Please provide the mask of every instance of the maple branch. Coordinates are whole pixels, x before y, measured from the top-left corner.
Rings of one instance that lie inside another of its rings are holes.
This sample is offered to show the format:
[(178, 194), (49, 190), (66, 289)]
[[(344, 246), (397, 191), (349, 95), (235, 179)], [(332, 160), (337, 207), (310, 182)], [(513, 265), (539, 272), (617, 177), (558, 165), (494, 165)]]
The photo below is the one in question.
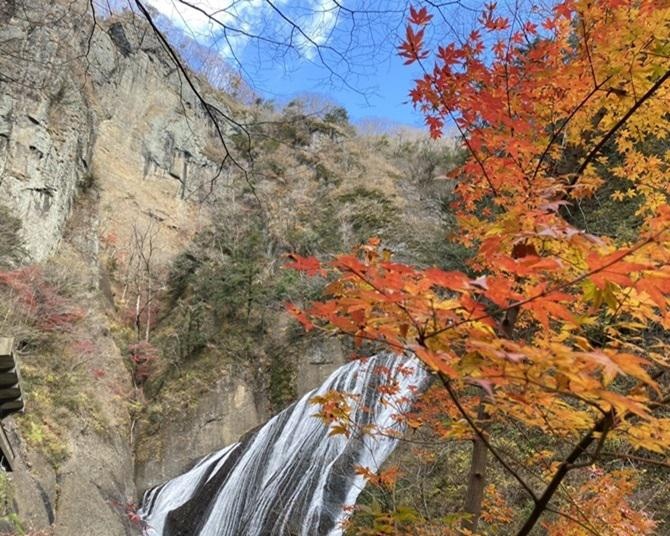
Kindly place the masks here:
[(656, 460), (649, 458), (645, 457), (626, 454), (617, 453), (605, 451), (600, 454), (604, 457), (618, 459), (628, 460), (643, 463), (653, 464), (666, 469), (670, 469), (670, 462), (666, 462), (661, 460)]
[(526, 376), (515, 376), (511, 374), (501, 374), (499, 375), (487, 375), (487, 379), (494, 379), (498, 378), (522, 381), (529, 385), (533, 385), (547, 392), (571, 398), (593, 408), (604, 415), (608, 412), (595, 402), (574, 392), (562, 390), (532, 379)]
[[(394, 306), (395, 305), (407, 316), (409, 320), (414, 326), (417, 331), (418, 337), (421, 344), (424, 339), (424, 331), (418, 324), (416, 320), (402, 303), (394, 302)], [(353, 268), (348, 268), (349, 271), (360, 279), (365, 283), (369, 285), (376, 291), (380, 294), (386, 297), (389, 297), (383, 289), (379, 287), (369, 280), (362, 274), (358, 271)]]
[[(583, 517), (584, 521), (580, 521), (576, 517), (549, 506), (546, 511), (553, 513), (577, 523), (590, 533), (601, 536), (593, 527), (589, 528), (590, 523), (588, 517), (581, 510), (580, 506), (566, 489), (559, 489), (556, 493), (560, 493), (565, 500), (570, 503), (575, 510)], [(512, 454), (506, 449), (500, 449), (519, 466), (526, 470), (530, 475), (542, 480), (542, 471), (528, 465), (527, 461), (523, 462), (514, 458)], [(522, 435), (526, 442), (526, 446), (536, 454), (541, 454), (534, 442), (519, 425), (514, 419), (509, 419), (507, 422), (514, 427), (517, 432)], [(544, 467), (544, 471), (549, 471), (552, 464), (541, 457), (539, 461)]]
[(531, 182), (535, 179), (543, 162), (552, 146), (557, 140), (559, 135), (573, 118), (588, 102), (614, 75), (610, 75), (602, 82), (594, 87), (563, 121), (559, 127), (553, 134), (538, 161), (535, 169), (531, 178)]
[[(516, 536), (527, 536), (539, 519), (543, 512), (548, 510), (550, 500), (561, 484), (563, 480), (569, 471), (580, 466), (576, 463), (580, 456), (586, 453), (591, 444), (598, 438), (600, 445), (596, 448), (597, 452), (604, 442), (604, 438), (617, 421), (623, 420), (630, 411), (624, 411), (621, 415), (617, 415), (613, 409), (599, 419), (593, 427), (579, 442), (561, 464), (544, 491), (542, 495), (536, 503), (534, 508), (527, 520)], [(657, 380), (665, 371), (659, 371), (651, 377)]]
[(653, 96), (658, 90), (670, 77), (670, 69), (665, 74), (658, 79), (640, 99), (635, 102), (635, 103), (621, 119), (614, 125), (611, 128), (585, 158), (573, 177), (569, 182), (569, 186), (573, 186), (589, 165), (601, 150), (613, 136), (647, 100)]
[(580, 463), (574, 463), (570, 465), (569, 469), (575, 469), (579, 468), (588, 467), (594, 464), (597, 460), (604, 445), (607, 435), (611, 428), (608, 428), (599, 434), (598, 442), (594, 451), (590, 456), (588, 460)]
[(595, 87), (598, 87), (597, 79), (590, 50), (588, 43), (589, 36), (586, 27), (584, 19), (584, 13), (579, 12), (580, 17), (580, 21), (584, 38), (584, 44), (591, 73)]
[(592, 429), (584, 436), (560, 465), (556, 472), (542, 494), (536, 502), (534, 507), (531, 513), (522, 527), (518, 532), (516, 536), (528, 536), (541, 516), (549, 507), (549, 502), (570, 470), (575, 467), (575, 463), (581, 455), (587, 452), (588, 447), (599, 437), (604, 434), (611, 428), (614, 423), (614, 413), (610, 411), (607, 415), (598, 420)]
[[(498, 193), (486, 169), (482, 160), (472, 146), (465, 132), (458, 123), (441, 90), (435, 81), (431, 79), (431, 84), (435, 86), (435, 93), (440, 96), (440, 103), (446, 111), (453, 123), (456, 127), (469, 152), (475, 160), (482, 171), (484, 177), (490, 188), (493, 195), (497, 197)], [(426, 76), (428, 72), (419, 58), (417, 61)]]
[(458, 123), (451, 109), (443, 103), (443, 105), (459, 132), (459, 134), (465, 143), (468, 150), (475, 160), (481, 169), (485, 179), (487, 182), (494, 196), (498, 197), (498, 193), (485, 167), (483, 162), (472, 146), (465, 133)]
[(507, 462), (492, 445), (484, 433), (477, 425), (462, 405), (449, 380), (443, 373), (438, 373), (439, 377), (449, 396), (458, 410), (481, 441), (497, 460), (515, 479), (530, 496), (537, 505), (539, 500), (534, 491)]
[(567, 519), (577, 524), (585, 530), (591, 534), (595, 536), (602, 536), (601, 534), (591, 527), (590, 527), (585, 523), (581, 521), (575, 517), (562, 511), (553, 508), (548, 506), (546, 509), (547, 512), (550, 512)]
[[(507, 114), (511, 122), (513, 119), (513, 115), (511, 102), (509, 64), (510, 61), (509, 56), (512, 44), (512, 40), (514, 33), (514, 27), (512, 26), (508, 37), (504, 65), (505, 87), (507, 110)], [(510, 134), (514, 137), (514, 128), (513, 125), (510, 129)], [(518, 19), (515, 12), (514, 23), (512, 24), (516, 24)]]
[(576, 278), (545, 290), (535, 295), (513, 303), (505, 307), (498, 307), (495, 311), (483, 314), (473, 318), (468, 318), (458, 322), (451, 324), (424, 336), (424, 340), (438, 335), (442, 333), (468, 323), (486, 319), (507, 311), (511, 309), (525, 305), (536, 300), (567, 288), (586, 279), (591, 276), (603, 271), (639, 250), (643, 247), (655, 241), (664, 233), (670, 229), (670, 227), (664, 227), (660, 231), (644, 240), (615, 258), (601, 266), (591, 271), (582, 274)]

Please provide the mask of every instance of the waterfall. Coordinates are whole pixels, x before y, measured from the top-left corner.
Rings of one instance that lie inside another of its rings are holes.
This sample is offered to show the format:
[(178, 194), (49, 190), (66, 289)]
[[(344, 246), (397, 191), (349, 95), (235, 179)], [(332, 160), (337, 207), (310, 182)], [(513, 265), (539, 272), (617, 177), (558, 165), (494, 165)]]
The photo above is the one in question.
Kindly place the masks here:
[[(394, 416), (408, 409), (417, 393), (427, 385), (428, 375), (416, 359), (387, 353), (360, 361), (354, 361), (336, 370), (321, 387), (308, 393), (255, 431), (250, 432), (238, 442), (202, 459), (188, 472), (146, 492), (139, 512), (145, 523), (147, 536), (302, 536), (341, 535), (343, 530), (341, 525), (365, 484), (363, 477), (356, 474), (355, 469), (359, 465), (376, 472), (392, 451), (403, 428)], [(350, 417), (357, 430), (372, 425), (383, 433), (340, 435), (329, 435), (330, 430), (315, 414), (319, 409), (309, 400), (333, 390), (354, 394)], [(378, 388), (391, 385), (394, 389)]]

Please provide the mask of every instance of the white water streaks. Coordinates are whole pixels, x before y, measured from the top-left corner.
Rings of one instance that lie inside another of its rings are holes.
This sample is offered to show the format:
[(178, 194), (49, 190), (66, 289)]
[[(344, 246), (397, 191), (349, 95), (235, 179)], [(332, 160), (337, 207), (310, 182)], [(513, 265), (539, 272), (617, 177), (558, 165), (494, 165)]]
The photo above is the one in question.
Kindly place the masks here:
[[(314, 536), (342, 534), (342, 524), (365, 484), (364, 478), (355, 471), (359, 465), (376, 472), (395, 447), (403, 426), (396, 417), (409, 408), (418, 393), (426, 386), (429, 376), (415, 359), (391, 354), (381, 354), (363, 361), (354, 361), (335, 371), (320, 388), (309, 393), (239, 442), (203, 459), (189, 472), (145, 493), (140, 513), (147, 525), (147, 536)], [(331, 391), (350, 393), (352, 430), (375, 429), (373, 433), (329, 436), (329, 429), (315, 414), (319, 408), (309, 401), (315, 396), (322, 396)], [(394, 389), (379, 388), (391, 385)]]

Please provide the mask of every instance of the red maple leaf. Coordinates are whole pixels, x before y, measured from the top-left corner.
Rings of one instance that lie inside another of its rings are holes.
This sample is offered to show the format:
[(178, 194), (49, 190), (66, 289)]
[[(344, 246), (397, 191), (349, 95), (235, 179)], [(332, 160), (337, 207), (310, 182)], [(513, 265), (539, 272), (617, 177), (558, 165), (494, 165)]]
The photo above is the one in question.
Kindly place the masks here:
[(429, 14), (427, 8), (424, 6), (417, 10), (414, 7), (410, 6), (410, 22), (416, 25), (424, 25), (428, 23), (432, 19), (432, 15)]

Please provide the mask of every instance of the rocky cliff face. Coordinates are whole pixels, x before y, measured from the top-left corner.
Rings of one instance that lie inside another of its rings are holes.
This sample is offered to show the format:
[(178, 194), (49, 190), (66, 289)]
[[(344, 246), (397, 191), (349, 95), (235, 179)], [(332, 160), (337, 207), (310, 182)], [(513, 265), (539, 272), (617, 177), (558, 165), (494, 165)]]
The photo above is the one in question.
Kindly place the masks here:
[[(31, 380), (32, 371), (53, 374), (41, 353), (26, 350), (22, 356), (27, 372), (27, 411), (17, 423), (5, 421), (19, 457), (11, 482), (13, 499), (22, 530), (52, 528), (55, 535), (125, 535), (135, 531), (125, 512), (135, 500), (134, 463), (131, 440), (132, 424), (125, 398), (132, 398), (132, 383), (125, 360), (110, 333), (114, 321), (101, 297), (100, 237), (114, 233), (121, 241), (130, 239), (136, 226), (160, 225), (160, 235), (156, 237), (157, 263), (173, 256), (205, 217), (198, 202), (213, 192), (219, 197), (228, 176), (219, 166), (222, 155), (200, 103), (180, 85), (178, 76), (161, 53), (158, 43), (132, 24), (100, 22), (94, 27), (89, 2), (4, 2), (0, 12), (0, 199), (20, 220), (29, 262), (40, 262), (57, 253), (83, 282), (87, 311), (85, 328), (96, 347), (96, 354), (87, 359), (84, 367), (105, 377), (95, 382), (86, 403), (96, 407), (94, 430), (78, 408), (52, 408), (61, 415), (49, 416), (67, 423), (57, 441), (67, 454), (55, 461), (43, 452), (52, 421), (41, 420), (36, 412), (39, 382)], [(258, 424), (259, 418), (246, 401), (250, 390), (233, 379), (208, 410), (206, 419), (219, 419), (218, 413), (235, 412), (237, 425), (225, 439)], [(221, 446), (204, 428), (199, 434), (212, 449)], [(183, 451), (177, 446), (165, 455), (178, 457)], [(4, 522), (8, 530), (18, 530), (19, 523)]]
[(22, 9), (7, 8), (0, 31), (3, 47), (0, 62), (4, 76), (0, 98), (0, 196), (23, 219), (26, 244), (33, 260), (43, 260), (57, 248), (77, 190), (95, 183), (101, 192), (102, 225), (126, 232), (131, 224), (123, 219), (128, 216), (151, 218), (166, 223), (166, 229), (189, 227), (198, 216), (184, 199), (200, 201), (207, 196), (224, 192), (229, 178), (220, 163), (224, 156), (200, 101), (185, 86), (151, 34), (126, 22), (94, 24), (86, 2), (45, 7), (41, 1), (22, 3)]
[[(9, 2), (0, 18), (0, 38), (3, 48), (0, 60), (2, 91), (0, 95), (0, 196), (5, 204), (10, 204), (23, 221), (27, 245), (34, 259), (43, 259), (57, 247), (78, 186), (88, 176), (94, 138), (93, 133), (93, 119), (81, 87), (81, 81), (66, 65), (69, 60), (81, 52), (81, 46), (68, 50), (68, 45), (77, 42), (81, 36), (75, 21), (69, 24), (62, 20), (59, 25), (41, 24), (36, 27), (33, 21), (41, 21), (40, 7), (26, 5), (26, 11), (19, 10), (17, 3)], [(58, 16), (58, 11), (54, 9), (53, 17)]]

